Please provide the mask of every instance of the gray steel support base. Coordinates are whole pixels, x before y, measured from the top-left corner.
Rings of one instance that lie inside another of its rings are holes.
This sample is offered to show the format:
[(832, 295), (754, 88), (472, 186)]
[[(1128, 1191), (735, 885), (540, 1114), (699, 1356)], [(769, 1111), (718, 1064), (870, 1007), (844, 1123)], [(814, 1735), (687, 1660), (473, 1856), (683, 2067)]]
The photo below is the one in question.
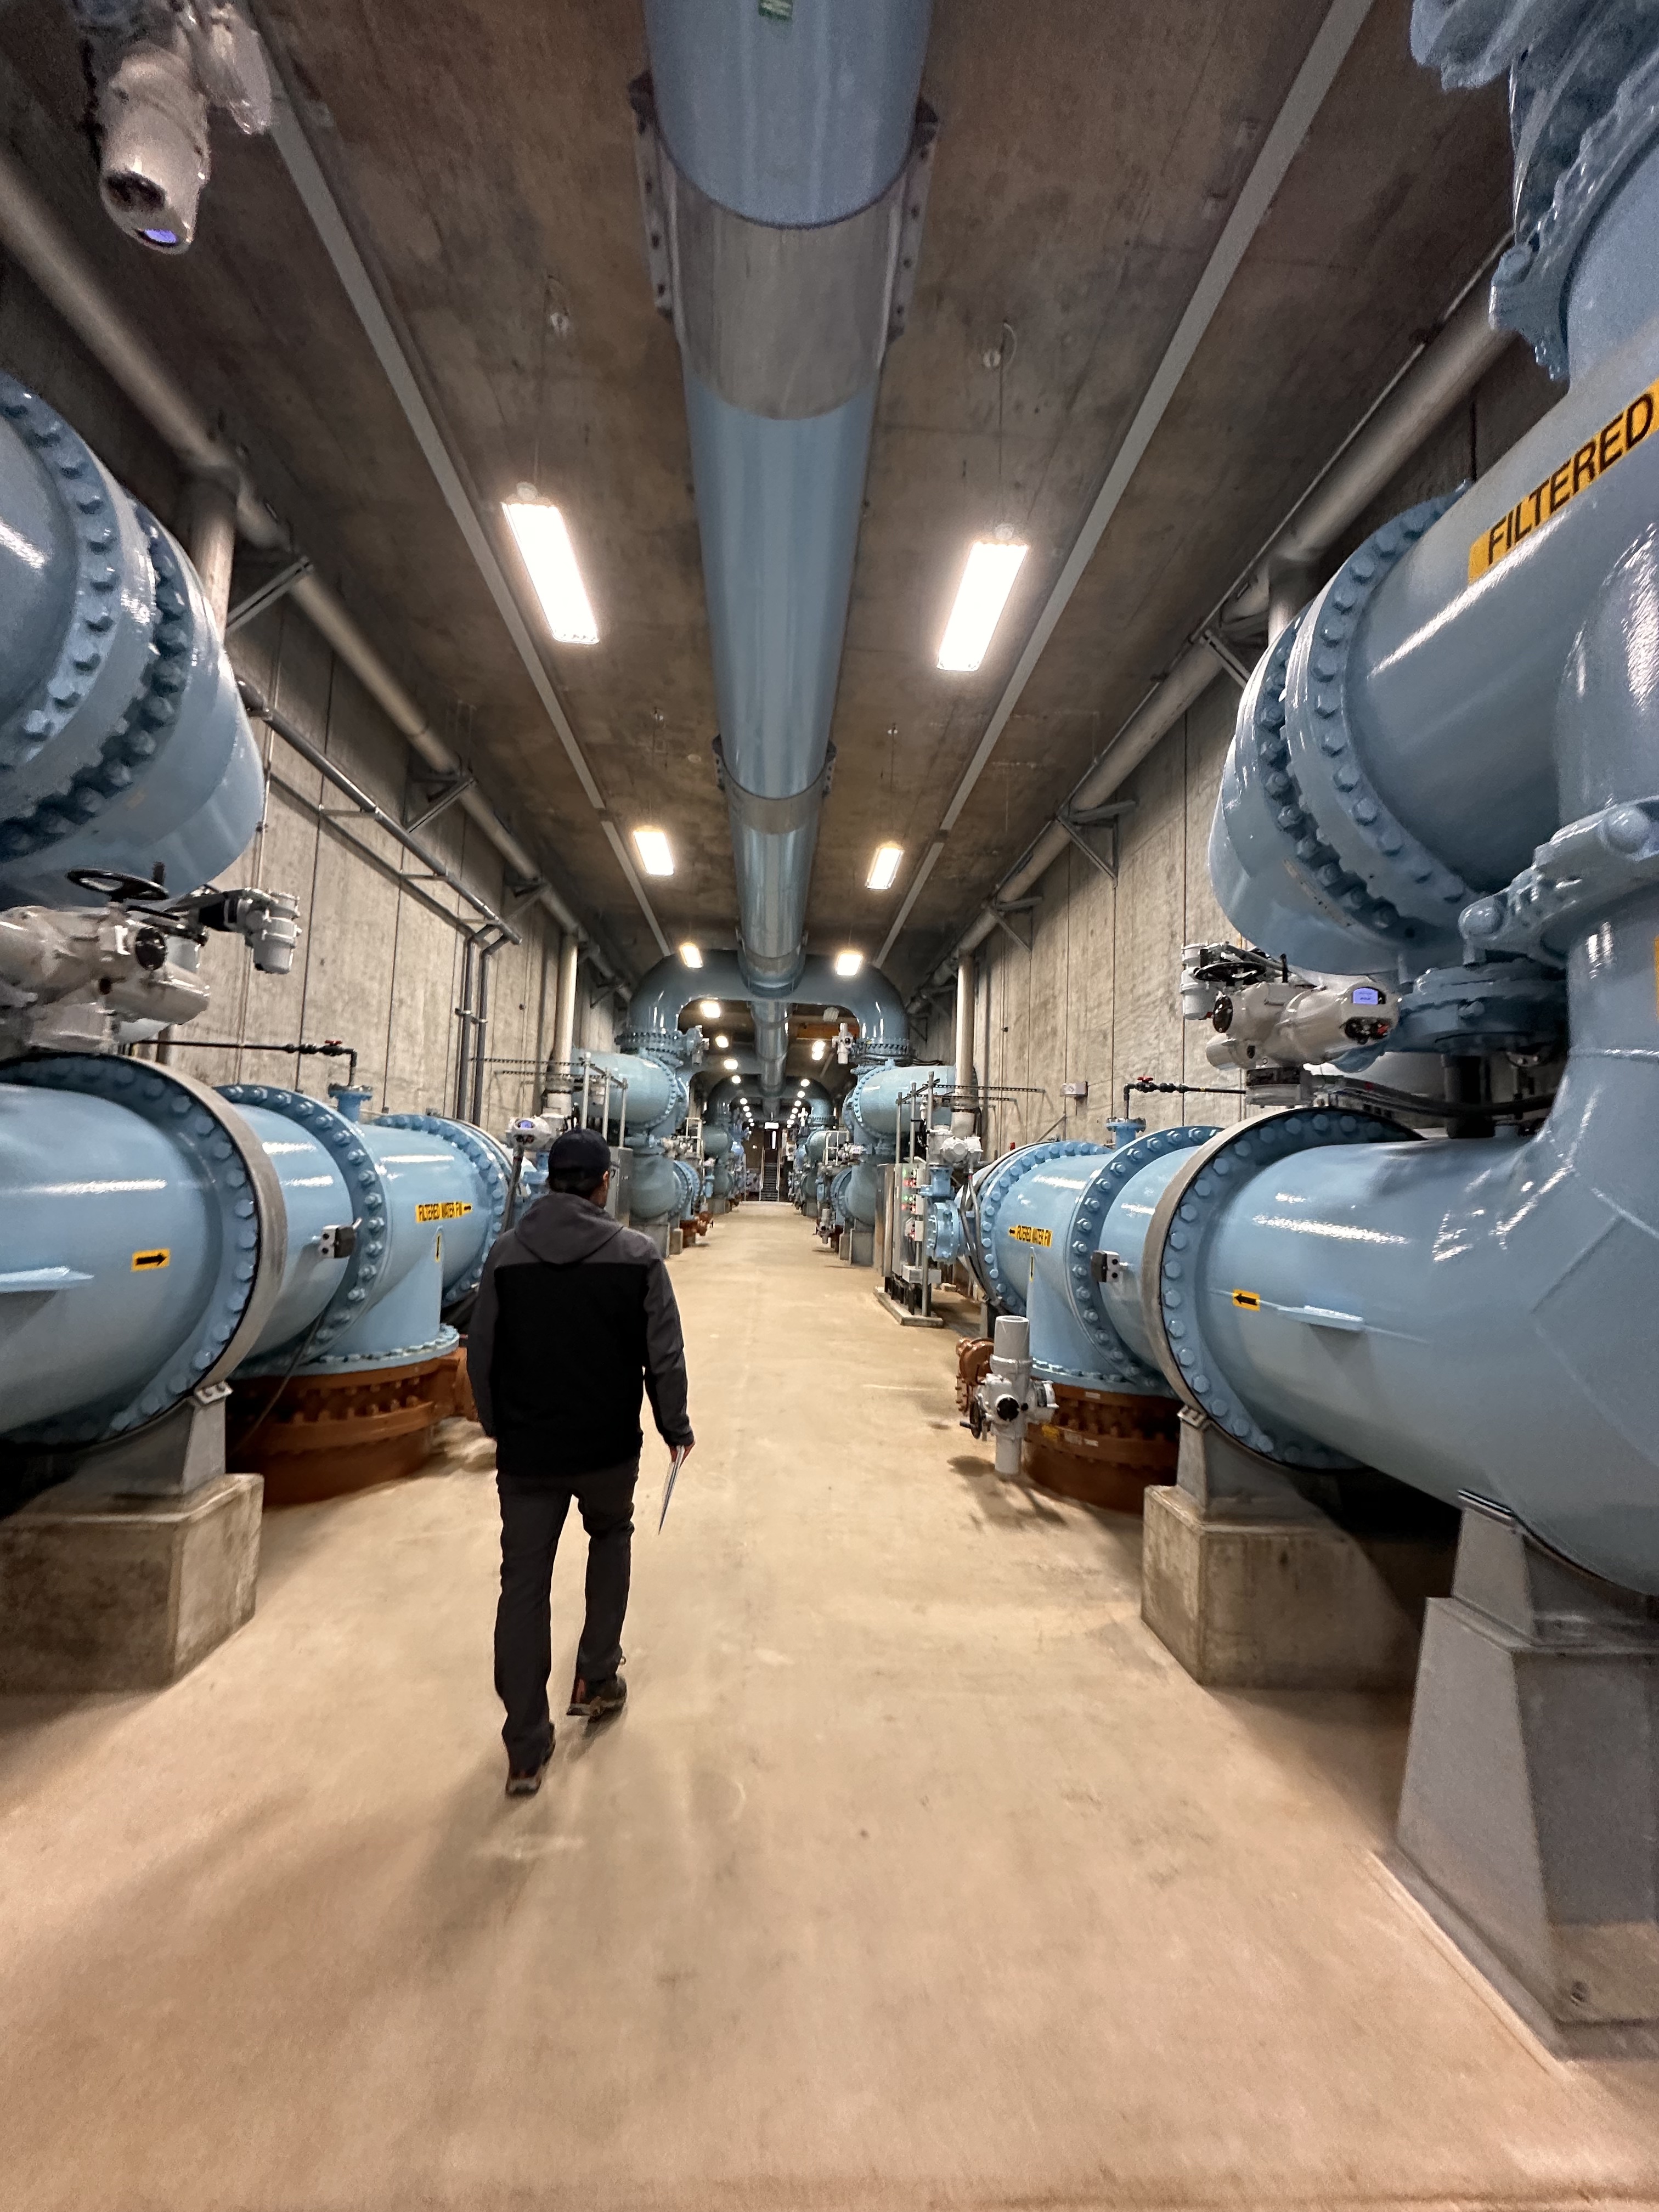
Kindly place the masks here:
[(856, 1267), (871, 1267), (874, 1262), (875, 1228), (854, 1224), (842, 1231), (840, 1246), (840, 1255), (843, 1263)]
[(921, 1328), (942, 1328), (948, 1325), (944, 1317), (930, 1312), (926, 1314), (913, 1310), (892, 1298), (884, 1289), (879, 1289), (873, 1294), (878, 1304), (902, 1326)]
[(54, 1490), (0, 1522), (0, 1692), (119, 1691), (161, 1688), (180, 1676), (252, 1616), (259, 1553), (263, 1480), (255, 1474), (221, 1474), (181, 1497), (123, 1499), (68, 1494), (68, 1486)]
[(654, 1222), (633, 1221), (629, 1224), (638, 1233), (648, 1239), (664, 1258), (670, 1256), (671, 1246), (671, 1229), (669, 1222), (665, 1220)]
[(1430, 1604), (1413, 1716), (1394, 1869), (1449, 1936), (1556, 2049), (1573, 2056), (1659, 2055), (1659, 1602), (1600, 1582), (1541, 1549), (1508, 1516), (1472, 1508), (1464, 1514), (1452, 1596)]
[(670, 1227), (667, 1235), (667, 1256), (678, 1256), (684, 1248), (684, 1240), (683, 1230), (678, 1223)]
[[(1361, 1475), (1349, 1491), (1373, 1501), (1370, 1511), (1350, 1510), (1344, 1527), (1282, 1470), (1243, 1449), (1202, 1418), (1182, 1411), (1176, 1485), (1152, 1486), (1146, 1493), (1141, 1617), (1197, 1681), (1214, 1687), (1375, 1689), (1409, 1685), (1415, 1668), (1425, 1600), (1449, 1588), (1452, 1550), (1443, 1522), (1414, 1527), (1415, 1501), (1379, 1477)], [(1406, 1525), (1389, 1525), (1395, 1510)], [(1345, 1504), (1332, 1485), (1332, 1504)]]

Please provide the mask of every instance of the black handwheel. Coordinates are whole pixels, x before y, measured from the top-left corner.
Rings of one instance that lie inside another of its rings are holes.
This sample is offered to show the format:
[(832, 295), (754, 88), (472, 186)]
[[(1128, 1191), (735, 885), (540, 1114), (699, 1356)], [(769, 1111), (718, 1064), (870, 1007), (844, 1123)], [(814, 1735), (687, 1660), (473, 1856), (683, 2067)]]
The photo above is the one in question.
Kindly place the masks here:
[(168, 896), (165, 886), (150, 879), (117, 871), (105, 871), (81, 868), (66, 872), (70, 883), (113, 901), (138, 903), (164, 901)]

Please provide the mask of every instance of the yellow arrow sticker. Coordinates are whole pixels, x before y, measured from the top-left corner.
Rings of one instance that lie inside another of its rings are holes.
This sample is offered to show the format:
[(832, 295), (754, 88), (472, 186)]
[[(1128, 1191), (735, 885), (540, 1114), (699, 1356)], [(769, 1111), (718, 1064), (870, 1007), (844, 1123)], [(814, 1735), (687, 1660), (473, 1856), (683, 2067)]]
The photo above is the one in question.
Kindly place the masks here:
[(1249, 1291), (1236, 1288), (1231, 1293), (1231, 1300), (1236, 1307), (1243, 1310), (1254, 1312), (1260, 1310), (1261, 1301), (1259, 1294)]
[(134, 1252), (131, 1257), (131, 1270), (135, 1272), (152, 1272), (167, 1267), (170, 1261), (170, 1250), (165, 1247)]

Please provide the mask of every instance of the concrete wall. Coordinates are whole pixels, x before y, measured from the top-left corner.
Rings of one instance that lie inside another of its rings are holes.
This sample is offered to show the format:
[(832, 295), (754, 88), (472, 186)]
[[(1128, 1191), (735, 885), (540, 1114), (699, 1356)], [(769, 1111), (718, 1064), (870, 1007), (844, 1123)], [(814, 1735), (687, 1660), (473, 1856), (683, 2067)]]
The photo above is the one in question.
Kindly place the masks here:
[[(210, 1083), (264, 1079), (319, 1095), (347, 1073), (343, 1060), (285, 1055), (254, 1048), (337, 1038), (358, 1051), (357, 1079), (374, 1090), (370, 1109), (454, 1112), (459, 1045), (463, 902), (442, 884), (398, 882), (416, 864), (270, 729), (256, 725), (268, 775), (264, 816), (248, 852), (219, 879), (289, 891), (298, 897), (302, 938), (290, 976), (258, 975), (238, 939), (211, 938), (203, 957), (214, 1002), (177, 1040), (175, 1065)], [(301, 616), (282, 604), (232, 638), (232, 660), (302, 733), (398, 819), (417, 763), (401, 736)], [(133, 493), (177, 530), (182, 486), (174, 460), (16, 269), (0, 264), (0, 362), (56, 405)], [(483, 1123), (494, 1128), (538, 1103), (537, 1069), (552, 1048), (559, 947), (557, 926), (538, 904), (510, 917), (523, 939), (493, 957)], [(477, 825), (454, 807), (422, 834), (437, 855), (500, 914), (508, 903), (501, 860)], [(586, 966), (578, 986), (576, 1044), (609, 1047), (616, 1027), (610, 999), (591, 1004)]]
[[(1116, 884), (1072, 847), (1036, 885), (1039, 904), (1013, 925), (1032, 939), (1029, 951), (999, 927), (976, 954), (974, 1066), (990, 1091), (988, 1150), (1054, 1135), (1102, 1140), (1106, 1123), (1122, 1112), (1121, 1085), (1131, 1078), (1224, 1087), (1234, 1096), (1137, 1096), (1129, 1110), (1155, 1128), (1186, 1120), (1224, 1122), (1242, 1113), (1236, 1086), (1203, 1059), (1207, 1027), (1183, 1025), (1177, 1008), (1182, 946), (1188, 942), (1236, 938), (1212, 896), (1205, 862), (1208, 835), (1238, 700), (1238, 687), (1224, 677), (1213, 684), (1113, 796), (1136, 802), (1122, 825), (1121, 863)], [(1560, 397), (1516, 345), (1387, 488), (1331, 556), (1330, 571), (1380, 523), (1405, 507), (1483, 472)], [(917, 1031), (918, 1049), (931, 1059), (954, 1056), (952, 1002), (936, 999)], [(1087, 1100), (1067, 1100), (1066, 1084), (1087, 1082)], [(1108, 834), (1095, 831), (1096, 845), (1109, 857)]]

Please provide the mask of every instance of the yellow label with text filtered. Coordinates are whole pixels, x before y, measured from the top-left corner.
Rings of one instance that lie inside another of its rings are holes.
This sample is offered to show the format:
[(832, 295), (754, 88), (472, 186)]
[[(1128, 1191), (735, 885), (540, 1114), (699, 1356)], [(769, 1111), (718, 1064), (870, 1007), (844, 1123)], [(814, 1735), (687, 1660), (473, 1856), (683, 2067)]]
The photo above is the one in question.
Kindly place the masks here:
[(1537, 529), (1648, 438), (1659, 417), (1659, 379), (1656, 380), (1575, 450), (1469, 547), (1468, 577), (1471, 583), (1498, 564)]
[(416, 1223), (426, 1224), (456, 1219), (469, 1214), (472, 1209), (471, 1203), (466, 1201), (452, 1200), (417, 1204), (416, 1210)]
[(1260, 1310), (1261, 1300), (1258, 1293), (1243, 1289), (1235, 1289), (1231, 1294), (1231, 1300), (1235, 1306), (1243, 1310), (1254, 1312)]
[(136, 1272), (152, 1272), (165, 1268), (170, 1264), (170, 1249), (166, 1247), (133, 1252), (131, 1258), (131, 1271)]
[(1052, 1233), (1046, 1228), (1018, 1224), (1012, 1227), (1008, 1232), (1014, 1240), (1035, 1246), (1048, 1247), (1052, 1244)]

